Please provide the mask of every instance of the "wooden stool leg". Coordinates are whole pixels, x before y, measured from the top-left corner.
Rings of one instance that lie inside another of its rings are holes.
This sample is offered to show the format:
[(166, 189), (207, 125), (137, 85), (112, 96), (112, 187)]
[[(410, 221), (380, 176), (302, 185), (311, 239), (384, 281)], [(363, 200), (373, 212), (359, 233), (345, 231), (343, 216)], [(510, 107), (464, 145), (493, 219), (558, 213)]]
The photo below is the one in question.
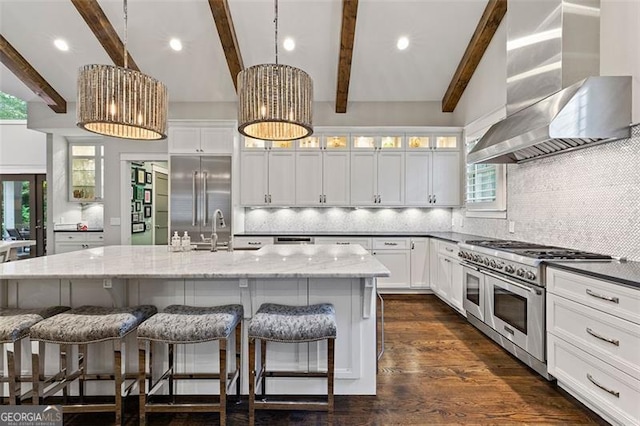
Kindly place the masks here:
[(328, 339), (328, 349), (327, 353), (328, 365), (327, 377), (328, 391), (328, 424), (333, 425), (334, 420), (333, 416), (334, 412), (334, 384), (335, 350), (335, 339)]
[(227, 377), (228, 377), (227, 370), (227, 339), (219, 339), (219, 371), (220, 381), (219, 379), (220, 387), (220, 425), (223, 426), (226, 424), (226, 399)]
[(44, 374), (43, 361), (41, 364), (41, 357), (44, 358), (44, 353), (40, 355), (40, 349), (41, 347), (40, 342), (33, 341), (31, 342), (32, 350), (32, 405), (41, 405), (40, 396), (40, 386), (41, 374)]
[(79, 382), (79, 395), (81, 403), (84, 402), (84, 391), (86, 376), (86, 366), (87, 348), (87, 344), (78, 345), (78, 370), (80, 371)]
[(146, 350), (147, 342), (144, 340), (139, 340), (138, 345), (138, 364), (139, 370), (138, 368), (139, 404), (139, 415), (140, 425), (142, 426), (146, 425), (146, 364)]
[(235, 334), (236, 364), (235, 372), (238, 376), (236, 380), (236, 390), (237, 402), (240, 403), (241, 387), (241, 374), (240, 374), (242, 367), (241, 363), (242, 341), (242, 322), (239, 322), (236, 327)]
[(255, 338), (249, 338), (249, 350), (248, 348), (249, 362), (248, 366), (249, 372), (249, 426), (255, 426), (255, 392), (256, 368), (255, 364), (256, 356), (255, 352), (256, 350)]
[(175, 344), (168, 344), (168, 361), (169, 365), (168, 365), (170, 372), (168, 380), (169, 380), (169, 395), (172, 402), (175, 403), (174, 390), (174, 379), (173, 377), (175, 373), (174, 366), (174, 350)]
[[(9, 405), (16, 405), (19, 397), (19, 393), (20, 393), (17, 389), (17, 384), (19, 380), (20, 373), (17, 369), (16, 359), (16, 355), (14, 353), (14, 343), (6, 343), (6, 350), (5, 354), (7, 358), (8, 387), (9, 401)], [(20, 345), (20, 341), (18, 341), (18, 345)]]
[(260, 373), (258, 377), (259, 381), (261, 378), (261, 383), (260, 394), (262, 399), (266, 399), (266, 369), (267, 347), (267, 341), (263, 339), (260, 341), (261, 353), (260, 351), (261, 359), (261, 366)]
[(153, 357), (154, 343), (153, 341), (149, 341), (148, 350), (148, 369), (149, 373), (148, 386), (149, 390), (151, 390), (153, 386)]
[(120, 426), (122, 422), (123, 411), (122, 396), (122, 343), (119, 339), (115, 339), (113, 344), (114, 346), (114, 365), (115, 387), (115, 425)]

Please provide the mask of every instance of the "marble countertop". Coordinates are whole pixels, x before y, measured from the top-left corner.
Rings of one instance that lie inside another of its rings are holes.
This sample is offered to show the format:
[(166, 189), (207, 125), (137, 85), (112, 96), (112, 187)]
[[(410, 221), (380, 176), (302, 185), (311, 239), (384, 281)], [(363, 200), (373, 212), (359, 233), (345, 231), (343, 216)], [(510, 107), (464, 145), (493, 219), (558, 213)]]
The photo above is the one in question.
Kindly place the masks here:
[(36, 245), (36, 241), (34, 240), (0, 240), (0, 249), (5, 248), (14, 248), (27, 247), (31, 246)]
[(206, 251), (170, 252), (167, 246), (108, 246), (0, 264), (0, 279), (16, 279), (73, 278), (77, 279), (128, 278), (331, 278), (352, 278), (385, 277), (390, 275), (390, 271), (373, 256), (359, 246), (315, 245), (270, 245), (256, 251), (212, 252)]
[(556, 268), (579, 273), (600, 279), (611, 281), (640, 290), (640, 262), (633, 261), (629, 262), (611, 261), (612, 262), (593, 261), (565, 262), (559, 261), (557, 262), (547, 262), (548, 267)]
[(334, 232), (294, 233), (290, 232), (258, 233), (247, 232), (243, 233), (237, 233), (233, 236), (240, 237), (270, 237), (283, 236), (287, 237), (292, 236), (334, 237), (378, 237), (382, 238), (401, 237), (431, 237), (454, 242), (460, 242), (468, 240), (472, 240), (491, 239), (491, 238), (468, 234), (449, 232), (381, 232), (377, 233), (367, 232)]

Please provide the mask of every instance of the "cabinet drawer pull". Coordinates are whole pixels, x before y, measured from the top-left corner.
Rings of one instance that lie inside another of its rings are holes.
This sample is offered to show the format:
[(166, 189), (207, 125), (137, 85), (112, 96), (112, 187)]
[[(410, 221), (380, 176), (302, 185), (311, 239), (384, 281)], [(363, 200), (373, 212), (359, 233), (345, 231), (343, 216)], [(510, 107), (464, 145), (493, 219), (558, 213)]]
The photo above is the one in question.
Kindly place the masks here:
[(337, 245), (350, 245), (350, 242), (342, 242), (338, 241), (340, 242), (336, 242)]
[(452, 262), (448, 259), (444, 258), (443, 260), (448, 263), (450, 263)]
[(586, 293), (591, 296), (597, 298), (619, 304), (619, 299), (618, 297), (608, 296), (602, 295), (594, 292), (589, 289), (586, 289)]
[(246, 244), (251, 245), (259, 245), (263, 244), (260, 242), (256, 242), (250, 241)]
[(384, 245), (389, 246), (397, 246), (398, 244), (394, 242), (385, 242)]
[(589, 381), (593, 383), (594, 385), (603, 390), (618, 398), (620, 397), (620, 393), (617, 391), (612, 390), (602, 385), (595, 380), (591, 375), (592, 374), (587, 373), (587, 377)]
[(446, 247), (445, 246), (445, 250), (449, 252), (453, 252), (454, 250), (450, 248)]
[(586, 329), (587, 333), (599, 339), (612, 344), (616, 346), (619, 346), (619, 340), (608, 338), (601, 335), (593, 331), (591, 328), (587, 327)]

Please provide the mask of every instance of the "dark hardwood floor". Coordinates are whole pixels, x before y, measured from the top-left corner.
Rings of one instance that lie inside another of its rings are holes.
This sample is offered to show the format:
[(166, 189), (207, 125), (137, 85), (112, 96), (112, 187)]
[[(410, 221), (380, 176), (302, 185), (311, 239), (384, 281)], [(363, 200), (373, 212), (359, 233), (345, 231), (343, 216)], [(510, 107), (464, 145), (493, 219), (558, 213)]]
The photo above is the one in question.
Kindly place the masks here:
[[(336, 396), (335, 423), (341, 425), (420, 425), (443, 424), (550, 424), (569, 425), (606, 423), (556, 387), (530, 370), (491, 341), (433, 295), (413, 295), (409, 296), (385, 296), (386, 351), (379, 364), (377, 396)], [(309, 412), (258, 411), (257, 423), (261, 425), (314, 425), (326, 423), (326, 414)], [(149, 422), (153, 425), (218, 425), (218, 414), (187, 414), (152, 414)], [(110, 425), (114, 416), (108, 414), (65, 415), (65, 425)], [(228, 416), (228, 425), (242, 425), (248, 422), (246, 401), (238, 405), (231, 404)], [(136, 400), (127, 401), (126, 425), (137, 425)]]

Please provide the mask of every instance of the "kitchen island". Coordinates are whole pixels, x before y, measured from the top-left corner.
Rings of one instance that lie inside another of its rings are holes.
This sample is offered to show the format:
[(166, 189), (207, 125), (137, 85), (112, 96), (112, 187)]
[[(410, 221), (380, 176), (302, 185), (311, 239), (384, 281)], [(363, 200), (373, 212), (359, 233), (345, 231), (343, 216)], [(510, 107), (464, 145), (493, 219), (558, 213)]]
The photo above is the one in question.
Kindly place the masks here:
[[(243, 304), (246, 320), (265, 302), (298, 305), (326, 302), (334, 304), (337, 313), (338, 333), (336, 344), (336, 394), (376, 394), (376, 277), (389, 276), (389, 271), (363, 248), (358, 246), (308, 245), (266, 246), (258, 251), (212, 252), (206, 251), (170, 252), (166, 246), (109, 246), (8, 263), (0, 265), (0, 303), (4, 306), (28, 308), (59, 304), (75, 307), (87, 304), (106, 306), (153, 304), (160, 310), (171, 304), (204, 306), (234, 303)], [(267, 362), (274, 368), (320, 371), (326, 368), (326, 341), (293, 345), (272, 344)], [(180, 348), (177, 357), (178, 370), (182, 372), (216, 370), (217, 366), (209, 355), (218, 348), (216, 342)], [(304, 381), (291, 379), (273, 380), (267, 391), (273, 393), (326, 393), (326, 384), (321, 381)], [(181, 392), (215, 390), (214, 386), (190, 382), (178, 387)], [(127, 349), (128, 371), (136, 371), (136, 344), (128, 344)], [(91, 362), (95, 359), (106, 368), (109, 364), (107, 345), (104, 351), (97, 350), (90, 354)], [(243, 391), (247, 391), (247, 360), (243, 359)], [(243, 350), (246, 354), (247, 338), (246, 327), (243, 331)]]

